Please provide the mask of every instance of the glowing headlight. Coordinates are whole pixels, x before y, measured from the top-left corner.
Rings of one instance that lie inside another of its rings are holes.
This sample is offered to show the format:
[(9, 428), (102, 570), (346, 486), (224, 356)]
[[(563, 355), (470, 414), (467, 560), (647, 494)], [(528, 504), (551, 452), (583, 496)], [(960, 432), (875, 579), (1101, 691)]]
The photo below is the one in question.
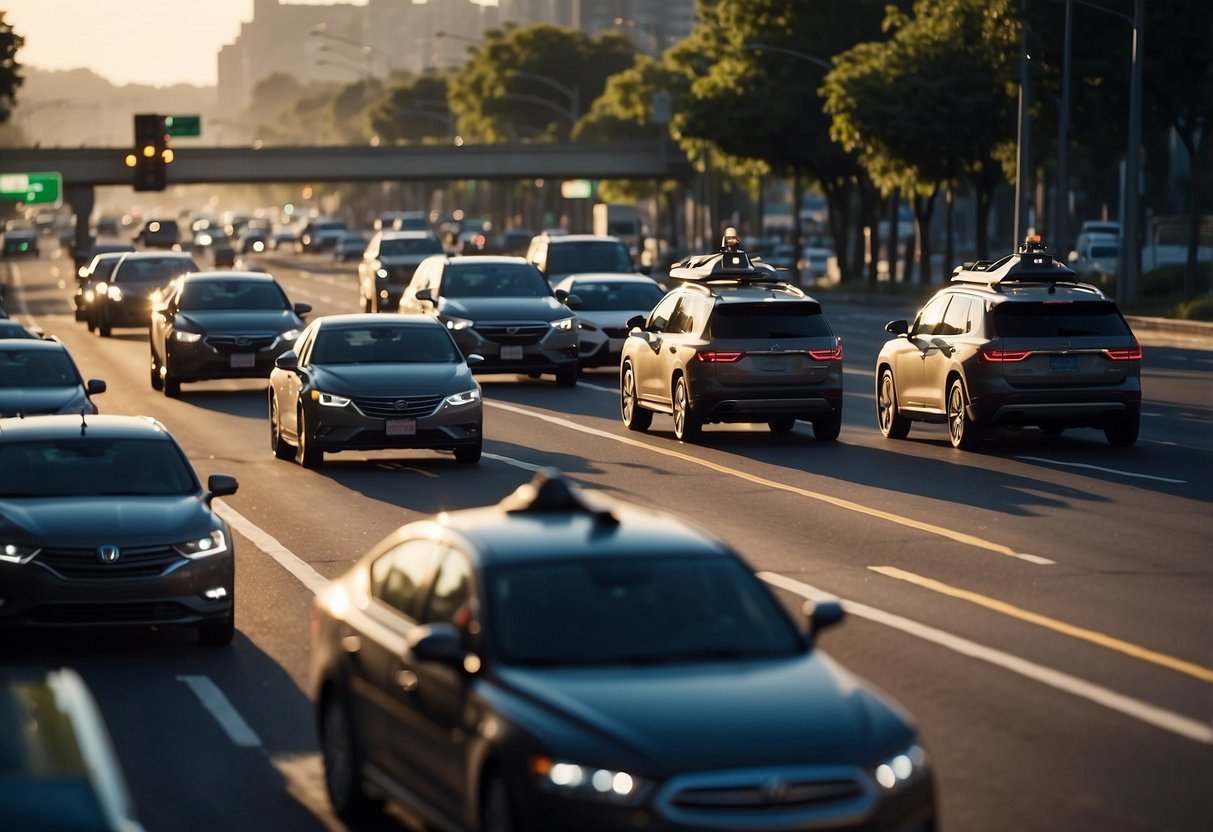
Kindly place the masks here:
[(112, 285), (108, 287), (108, 297), (114, 301), (119, 302), (122, 300), (123, 294), (119, 287)]
[(253, 250), (256, 252), (261, 252), (265, 250), (265, 244), (260, 241), (255, 241), (252, 245)]
[(585, 766), (565, 761), (556, 761), (543, 755), (531, 759), (531, 772), (542, 788), (573, 797), (632, 805), (642, 802), (649, 790), (649, 783), (626, 772)]
[(568, 331), (573, 329), (577, 322), (577, 318), (573, 317), (552, 320), (549, 325), (554, 329), (564, 331)]
[(477, 387), (469, 390), (450, 395), (446, 397), (444, 404), (450, 406), (459, 406), (471, 404), (480, 399), (480, 391)]
[(175, 545), (174, 549), (186, 557), (194, 559), (210, 556), (228, 551), (228, 545), (223, 530), (215, 530), (203, 537)]
[(280, 333), (280, 338), (285, 341), (293, 341), (297, 339), (302, 332), (298, 329), (293, 329)]
[(381, 268), (376, 270), (376, 276), (381, 279), (385, 279), (388, 277), (388, 273), (386, 269)]
[(873, 772), (875, 779), (883, 788), (891, 790), (925, 773), (927, 766), (927, 758), (925, 750), (921, 746), (912, 745), (905, 751), (876, 766)]
[(455, 331), (465, 330), (473, 325), (475, 321), (464, 319), (451, 317), (446, 319), (445, 323), (448, 329)]
[(102, 281), (96, 284), (96, 290), (97, 294), (102, 295), (106, 295), (108, 291), (108, 286), (106, 282)]
[(0, 543), (0, 562), (4, 562), (18, 564), (25, 564), (41, 551), (38, 547), (26, 545), (7, 543)]
[(201, 340), (202, 336), (200, 333), (196, 333), (180, 330), (176, 330), (173, 334), (174, 339), (182, 343), (195, 343)]
[(350, 404), (350, 398), (339, 396), (321, 391), (313, 390), (311, 394), (312, 399), (323, 406), (334, 407), (344, 407)]

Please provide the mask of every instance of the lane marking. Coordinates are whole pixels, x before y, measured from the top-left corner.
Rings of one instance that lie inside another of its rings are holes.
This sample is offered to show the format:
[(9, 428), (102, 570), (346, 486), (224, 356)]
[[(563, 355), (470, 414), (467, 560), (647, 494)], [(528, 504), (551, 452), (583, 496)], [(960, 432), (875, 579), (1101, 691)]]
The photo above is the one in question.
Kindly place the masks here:
[(1036, 613), (1032, 612), (978, 593), (962, 589), (891, 566), (868, 566), (869, 570), (888, 577), (914, 584), (923, 588), (969, 602), (1020, 620), (1030, 623), (1151, 663), (1185, 674), (1205, 682), (1213, 683), (1213, 670), (1208, 668), (1139, 646), (1093, 630), (1076, 626)]
[(482, 452), (482, 457), (495, 460), (533, 473), (542, 470), (545, 466), (541, 466), (504, 456), (486, 452)]
[[(1213, 726), (1149, 704), (1070, 675), (906, 618), (858, 603), (840, 599), (849, 614), (888, 626), (975, 659), (989, 663), (1056, 689), (1105, 707), (1187, 739), (1213, 745)], [(810, 600), (837, 599), (834, 595), (798, 581), (775, 573), (763, 572), (757, 575), (768, 583)]]
[(215, 511), (237, 531), (256, 546), (260, 550), (271, 557), (293, 575), (309, 590), (315, 594), (320, 592), (329, 582), (309, 564), (290, 551), (272, 536), (251, 522), (225, 502), (216, 499), (213, 504)]
[(25, 316), (31, 324), (34, 321), (27, 306), (24, 294), (20, 268), (14, 263), (8, 263), (9, 272), (12, 277), (11, 283), (15, 300), (15, 310), (21, 315)]
[(1032, 456), (1016, 456), (1015, 459), (1037, 462), (1053, 465), (1080, 468), (1093, 470), (1125, 477), (1146, 479), (1174, 484), (1187, 484), (1186, 480), (1175, 479), (1120, 470), (1082, 463), (1068, 462)]
[(262, 744), (256, 733), (241, 716), (220, 689), (206, 676), (189, 676), (177, 675), (176, 679), (190, 687), (206, 710), (209, 711), (235, 745), (242, 748), (259, 748)]
[(1043, 557), (1017, 552), (1011, 548), (976, 536), (909, 518), (822, 493), (801, 488), (751, 474), (687, 454), (578, 424), (567, 419), (536, 412), (501, 402), (486, 401), (485, 405), (633, 447), (640, 448), (750, 482), (757, 485), (794, 494), (850, 511), (949, 539), (955, 542), (1014, 558), (1037, 565), (1054, 565), (1055, 561)]

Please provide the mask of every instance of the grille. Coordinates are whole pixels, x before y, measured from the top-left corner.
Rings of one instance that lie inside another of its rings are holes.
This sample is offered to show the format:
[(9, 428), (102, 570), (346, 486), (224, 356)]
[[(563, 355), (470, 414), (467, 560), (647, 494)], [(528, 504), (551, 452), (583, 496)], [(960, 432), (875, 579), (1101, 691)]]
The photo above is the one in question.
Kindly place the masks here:
[[(353, 403), (363, 415), (375, 418), (416, 418), (430, 415), (435, 411), (443, 399), (443, 395), (429, 395), (417, 396), (401, 395), (399, 396), (380, 396), (376, 397), (362, 396), (353, 398)], [(399, 402), (405, 403), (400, 407), (396, 407)]]
[(262, 350), (271, 346), (278, 337), (275, 333), (255, 333), (251, 334), (229, 335), (211, 335), (206, 337), (205, 342), (218, 352), (227, 353), (238, 351), (244, 352), (252, 350)]
[(158, 576), (185, 559), (169, 546), (123, 547), (119, 560), (112, 563), (103, 563), (97, 559), (96, 549), (45, 549), (37, 556), (36, 561), (66, 578), (77, 579), (119, 579)]
[(509, 345), (529, 345), (538, 343), (549, 331), (549, 325), (545, 323), (494, 323), (492, 324), (477, 324), (474, 328), (482, 337), (495, 343)]
[(767, 784), (750, 784), (731, 787), (714, 787), (684, 788), (670, 797), (670, 804), (686, 811), (744, 811), (799, 810), (827, 806), (834, 803), (851, 801), (863, 795), (863, 790), (854, 780), (836, 780), (834, 781), (810, 782), (781, 781), (776, 789)]
[(628, 336), (629, 329), (625, 327), (606, 327), (602, 329), (610, 338), (623, 338)]
[(196, 617), (195, 613), (183, 605), (173, 602), (142, 602), (120, 603), (45, 604), (34, 607), (28, 612), (28, 619), (33, 622), (43, 624), (129, 623), (171, 622)]
[(662, 786), (655, 799), (656, 810), (666, 819), (691, 828), (743, 828), (761, 824), (765, 828), (788, 828), (851, 827), (853, 821), (869, 813), (877, 797), (875, 785), (863, 770), (849, 766), (806, 766), (707, 772), (676, 776)]

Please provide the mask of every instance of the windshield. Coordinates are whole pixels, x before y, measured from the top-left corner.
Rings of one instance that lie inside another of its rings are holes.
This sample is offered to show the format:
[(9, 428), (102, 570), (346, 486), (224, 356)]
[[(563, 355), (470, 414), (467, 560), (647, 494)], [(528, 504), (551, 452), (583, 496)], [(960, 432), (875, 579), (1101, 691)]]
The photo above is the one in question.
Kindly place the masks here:
[(1036, 338), (1102, 336), (1128, 336), (1132, 333), (1113, 303), (1105, 301), (1072, 303), (1002, 303), (994, 309), (994, 326), (996, 335), (1006, 338)]
[(0, 351), (0, 388), (47, 388), (77, 386), (81, 383), (80, 378), (67, 353), (59, 350), (34, 349), (29, 350), (8, 350)]
[(647, 555), (496, 567), (488, 573), (486, 599), (488, 630), (503, 661), (516, 664), (587, 665), (781, 657), (799, 653), (803, 644), (784, 612), (743, 564), (727, 556), (662, 558)]
[(657, 285), (634, 282), (574, 282), (569, 289), (570, 295), (576, 295), (581, 301), (580, 311), (590, 312), (603, 311), (631, 311), (646, 312), (652, 309), (664, 294)]
[(96, 439), (86, 435), (70, 438), (6, 444), (0, 444), (0, 469), (7, 473), (0, 484), (0, 497), (52, 497), (120, 495), (186, 495), (198, 491), (198, 483), (186, 459), (174, 443), (160, 439)]
[(285, 310), (290, 308), (288, 300), (276, 282), (265, 280), (206, 280), (187, 282), (182, 291), (178, 306), (181, 311), (214, 310)]
[(831, 336), (831, 331), (817, 303), (808, 301), (791, 303), (723, 304), (716, 307), (711, 324), (711, 333), (714, 338), (763, 339), (783, 339)]
[(549, 245), (547, 269), (549, 274), (569, 274), (580, 272), (633, 273), (632, 263), (625, 246), (619, 241), (598, 241), (571, 242)]
[(198, 270), (198, 266), (191, 258), (175, 257), (151, 258), (123, 259), (112, 276), (112, 282), (120, 284), (135, 283), (166, 283), (176, 277), (189, 272)]
[(524, 298), (537, 298), (551, 296), (551, 288), (537, 269), (527, 264), (517, 263), (486, 263), (482, 264), (462, 264), (449, 266), (443, 274), (441, 285), (441, 295), (448, 298), (493, 297)]
[(429, 237), (410, 239), (382, 239), (380, 245), (380, 256), (397, 256), (420, 255), (440, 254), (443, 250), (437, 239)]
[(452, 363), (463, 360), (447, 330), (435, 327), (409, 326), (380, 326), (375, 327), (341, 328), (324, 327), (317, 336), (310, 360), (312, 364), (423, 363)]

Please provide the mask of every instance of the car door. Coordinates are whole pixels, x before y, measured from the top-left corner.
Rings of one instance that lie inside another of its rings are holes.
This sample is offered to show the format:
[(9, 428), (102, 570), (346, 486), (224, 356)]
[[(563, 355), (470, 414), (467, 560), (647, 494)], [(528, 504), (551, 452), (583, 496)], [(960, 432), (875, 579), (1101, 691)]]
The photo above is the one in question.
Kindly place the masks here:
[(179, 297), (181, 280), (175, 280), (164, 293), (162, 300), (155, 305), (150, 316), (150, 331), (149, 335), (150, 347), (156, 359), (163, 364), (166, 358), (168, 340), (171, 336), (172, 325)]
[(675, 293), (666, 296), (651, 312), (641, 334), (645, 344), (634, 352), (637, 393), (640, 399), (669, 407), (672, 400), (668, 375), (662, 350), (666, 347), (667, 330), (681, 299), (681, 294)]
[(931, 345), (936, 329), (941, 325), (950, 295), (937, 295), (922, 309), (912, 325), (906, 340), (913, 348), (900, 351), (895, 358), (894, 375), (898, 398), (902, 406), (922, 409), (927, 399), (925, 362), (932, 350), (938, 353), (938, 347)]
[(271, 388), (280, 429), (284, 437), (293, 442), (298, 442), (298, 412), (301, 392), (307, 381), (307, 374), (318, 329), (308, 330), (296, 345), (295, 349), (299, 367), (295, 370), (273, 370), (271, 378)]
[(923, 370), (922, 403), (926, 409), (943, 413), (945, 409), (947, 376), (953, 366), (961, 341), (970, 330), (970, 311), (973, 300), (968, 297), (958, 294), (952, 296), (942, 319), (931, 339), (931, 347), (923, 356)]

